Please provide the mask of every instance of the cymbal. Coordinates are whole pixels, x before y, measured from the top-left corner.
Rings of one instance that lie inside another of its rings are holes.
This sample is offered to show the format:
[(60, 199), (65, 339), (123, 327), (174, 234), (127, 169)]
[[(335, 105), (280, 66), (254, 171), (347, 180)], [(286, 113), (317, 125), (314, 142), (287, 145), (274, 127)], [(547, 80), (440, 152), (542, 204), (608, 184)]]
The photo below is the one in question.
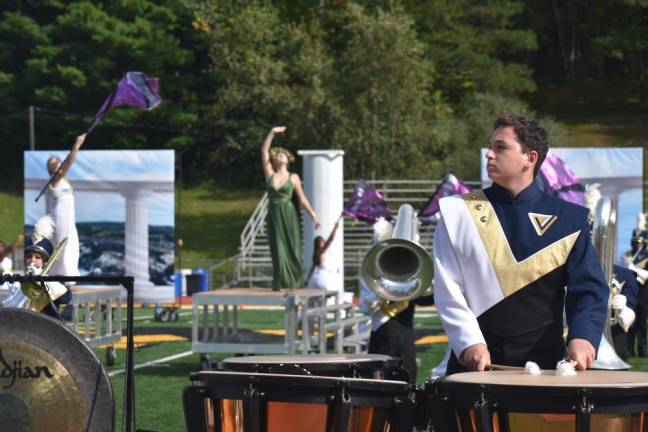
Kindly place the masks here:
[(111, 384), (104, 368), (92, 349), (62, 323), (45, 315), (24, 309), (0, 308), (0, 431), (24, 432), (83, 431), (114, 431), (114, 401)]

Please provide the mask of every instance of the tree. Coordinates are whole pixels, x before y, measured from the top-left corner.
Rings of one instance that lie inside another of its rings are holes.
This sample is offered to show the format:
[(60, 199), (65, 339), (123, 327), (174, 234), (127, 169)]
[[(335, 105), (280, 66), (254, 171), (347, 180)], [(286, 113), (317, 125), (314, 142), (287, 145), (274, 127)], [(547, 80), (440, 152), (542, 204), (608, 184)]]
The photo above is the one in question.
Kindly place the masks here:
[(295, 24), (281, 20), (277, 9), (270, 5), (260, 6), (249, 4), (235, 8), (220, 8), (216, 5), (202, 5), (197, 14), (197, 26), (208, 34), (210, 45), (211, 69), (216, 78), (216, 100), (202, 124), (208, 136), (198, 151), (212, 169), (212, 177), (223, 182), (235, 182), (242, 185), (259, 184), (261, 179), (259, 152), (262, 140), (273, 125), (287, 125), (288, 131), (276, 144), (294, 148), (328, 148), (327, 128), (332, 107), (327, 106), (324, 85), (331, 63), (318, 37), (318, 27), (305, 24)]
[[(112, 111), (88, 140), (90, 148), (181, 148), (192, 140), (192, 127), (198, 122), (200, 101), (209, 98), (209, 92), (200, 87), (207, 81), (198, 74), (205, 59), (200, 53), (205, 47), (202, 34), (191, 28), (192, 12), (174, 0), (158, 1), (145, 0), (125, 1), (74, 1), (65, 3), (51, 0), (2, 4), (0, 11), (0, 80), (11, 85), (0, 92), (5, 108), (13, 116), (26, 115), (28, 105), (37, 105), (37, 135), (39, 148), (69, 148), (74, 136), (84, 129), (105, 98), (127, 70), (138, 70), (160, 78), (163, 104), (154, 112), (120, 109)], [(1, 118), (4, 142), (11, 143), (9, 153), (18, 160), (20, 152), (26, 147), (26, 127), (18, 132), (11, 125), (12, 117)]]
[(363, 177), (382, 177), (386, 176), (415, 177), (434, 175), (430, 161), (435, 160), (442, 145), (440, 134), (435, 129), (436, 121), (447, 113), (447, 107), (431, 95), (434, 66), (424, 57), (424, 47), (418, 39), (411, 19), (401, 11), (385, 12), (380, 10), (369, 12), (357, 5), (350, 4), (342, 10), (335, 12), (337, 22), (329, 23), (328, 31), (337, 35), (329, 41), (335, 50), (335, 78), (331, 85), (336, 104), (339, 108), (338, 124), (333, 137), (333, 143), (345, 149), (347, 170), (353, 175)]

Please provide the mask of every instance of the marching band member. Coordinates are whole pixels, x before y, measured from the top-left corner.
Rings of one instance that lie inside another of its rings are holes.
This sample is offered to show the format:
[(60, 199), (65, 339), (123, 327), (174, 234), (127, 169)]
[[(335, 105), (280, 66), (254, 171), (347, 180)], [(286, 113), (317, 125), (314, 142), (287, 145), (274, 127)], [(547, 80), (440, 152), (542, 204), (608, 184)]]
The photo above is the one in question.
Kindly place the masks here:
[(616, 325), (612, 326), (612, 333), (613, 345), (616, 352), (625, 362), (630, 355), (630, 346), (631, 340), (629, 330), (635, 321), (638, 304), (639, 287), (637, 283), (637, 273), (621, 266), (614, 265), (614, 272), (612, 286), (619, 292), (612, 297), (611, 307), (616, 317)]
[[(401, 358), (403, 362), (403, 366), (408, 372), (410, 383), (415, 383), (417, 374), (415, 338), (413, 323), (415, 305), (433, 305), (434, 299), (433, 295), (419, 297), (410, 301), (406, 308), (391, 317), (384, 313), (381, 309), (376, 307), (380, 299), (367, 285), (364, 279), (360, 277), (360, 295), (359, 308), (362, 313), (371, 316), (371, 322), (372, 330), (370, 335), (368, 351), (369, 354), (381, 354)], [(393, 225), (381, 217), (374, 225), (373, 245), (392, 237)]]
[[(523, 367), (526, 361), (537, 362), (541, 368), (552, 369), (566, 355), (577, 362), (577, 369), (586, 369), (593, 364), (606, 319), (609, 290), (598, 259), (590, 241), (587, 209), (542, 192), (534, 180), (548, 151), (546, 130), (535, 121), (503, 112), (496, 120), (486, 156), (488, 174), (493, 183), (491, 187), (459, 196), (446, 197), (440, 200), (441, 216), (434, 239), (435, 285), (435, 301), (453, 352), (446, 372), (483, 371), (489, 363)], [(565, 308), (569, 330), (566, 349), (563, 337), (563, 308)]]
[[(9, 293), (6, 299), (2, 301), (2, 307), (8, 307), (29, 308), (54, 317), (60, 318), (51, 301), (55, 301), (68, 293), (67, 288), (62, 283), (50, 281), (43, 283), (47, 292), (42, 291), (40, 283), (22, 283), (16, 282), (3, 284)], [(31, 244), (25, 248), (24, 254), (25, 274), (42, 275), (43, 268), (50, 258), (54, 251), (54, 247), (50, 240), (54, 232), (54, 223), (50, 216), (44, 216), (35, 225)]]
[[(636, 281), (636, 273), (619, 265), (614, 265), (611, 283), (611, 288), (613, 295), (610, 306), (616, 319), (614, 324), (611, 328), (612, 343), (615, 351), (624, 361), (629, 357), (629, 336), (628, 331), (635, 321), (638, 296), (638, 287)], [(602, 196), (598, 188), (600, 184), (596, 183), (594, 184), (586, 185), (585, 198), (585, 205), (590, 210), (589, 217), (590, 224), (593, 228), (596, 211), (596, 207), (598, 202)]]
[[(648, 313), (648, 290), (646, 284), (648, 281), (648, 250), (645, 245), (648, 239), (648, 234), (646, 227), (645, 214), (639, 213), (637, 223), (637, 228), (633, 230), (631, 240), (631, 250), (625, 254), (627, 268), (636, 273), (636, 280), (639, 287), (638, 300), (635, 324), (631, 329), (629, 333), (629, 355), (632, 356), (636, 353), (639, 357), (646, 357), (648, 353), (646, 346), (647, 323)], [(635, 350), (635, 338), (637, 346)]]

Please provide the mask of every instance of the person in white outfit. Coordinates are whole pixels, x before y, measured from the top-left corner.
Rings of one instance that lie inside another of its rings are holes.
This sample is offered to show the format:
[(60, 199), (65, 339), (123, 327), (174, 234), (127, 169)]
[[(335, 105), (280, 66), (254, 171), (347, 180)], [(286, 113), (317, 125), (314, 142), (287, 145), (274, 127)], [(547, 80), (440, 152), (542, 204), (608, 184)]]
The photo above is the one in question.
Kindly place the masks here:
[(321, 236), (317, 236), (314, 240), (314, 248), (312, 265), (306, 279), (308, 288), (319, 289), (332, 289), (330, 278), (330, 271), (326, 266), (325, 257), (326, 259), (326, 252), (334, 240), (336, 232), (341, 222), (338, 222), (334, 227), (327, 240), (326, 240)]
[(79, 239), (76, 226), (74, 193), (71, 183), (64, 177), (75, 160), (78, 152), (85, 140), (87, 134), (81, 134), (77, 138), (68, 158), (61, 164), (61, 160), (56, 156), (51, 156), (47, 162), (47, 168), (50, 175), (57, 173), (47, 190), (46, 211), (54, 220), (55, 228), (54, 236), (52, 240), (52, 244), (58, 244), (67, 237), (67, 243), (62, 257), (55, 263), (50, 272), (53, 275), (78, 276), (79, 248)]
[(13, 262), (10, 256), (14, 253), (16, 249), (23, 241), (23, 235), (18, 235), (15, 241), (11, 245), (7, 245), (3, 242), (0, 241), (0, 274), (5, 273), (13, 273)]

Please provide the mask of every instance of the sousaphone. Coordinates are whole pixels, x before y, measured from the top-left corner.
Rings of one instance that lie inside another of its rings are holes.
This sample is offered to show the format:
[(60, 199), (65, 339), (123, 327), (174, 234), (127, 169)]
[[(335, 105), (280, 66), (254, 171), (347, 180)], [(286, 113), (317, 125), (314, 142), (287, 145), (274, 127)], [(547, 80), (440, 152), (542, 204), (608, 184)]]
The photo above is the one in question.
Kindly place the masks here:
[(606, 322), (593, 369), (624, 370), (630, 369), (630, 365), (619, 357), (611, 343), (612, 339), (611, 326), (617, 322), (611, 308), (611, 302), (614, 295), (618, 294), (615, 290), (613, 269), (616, 244), (616, 219), (617, 215), (615, 205), (609, 197), (603, 197), (598, 200), (595, 210), (592, 231), (592, 242), (601, 263), (606, 282), (610, 288)]

